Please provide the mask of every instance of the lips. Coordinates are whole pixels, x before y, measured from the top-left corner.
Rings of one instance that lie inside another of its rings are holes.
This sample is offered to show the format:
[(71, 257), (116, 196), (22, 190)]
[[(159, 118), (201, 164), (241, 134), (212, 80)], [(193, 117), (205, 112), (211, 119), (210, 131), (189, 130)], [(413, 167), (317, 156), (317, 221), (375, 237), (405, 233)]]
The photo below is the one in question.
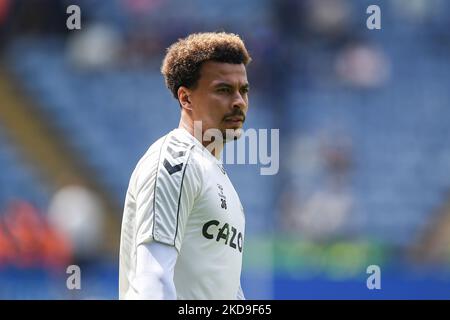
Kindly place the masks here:
[(241, 117), (230, 117), (232, 118), (227, 118), (226, 121), (235, 122), (243, 122), (243, 118)]

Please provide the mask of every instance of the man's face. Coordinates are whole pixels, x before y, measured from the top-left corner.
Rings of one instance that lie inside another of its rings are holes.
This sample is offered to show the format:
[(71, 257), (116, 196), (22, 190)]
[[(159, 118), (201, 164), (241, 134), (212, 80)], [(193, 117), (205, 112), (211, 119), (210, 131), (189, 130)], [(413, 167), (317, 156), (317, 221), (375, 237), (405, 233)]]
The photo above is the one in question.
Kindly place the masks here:
[(190, 96), (192, 108), (192, 114), (194, 121), (202, 121), (202, 131), (212, 128), (219, 129), (222, 133), (224, 138), (227, 129), (237, 130), (242, 128), (248, 108), (248, 91), (249, 87), (247, 79), (246, 69), (244, 64), (234, 64), (208, 61), (202, 64), (200, 72), (200, 78), (195, 88), (191, 90)]

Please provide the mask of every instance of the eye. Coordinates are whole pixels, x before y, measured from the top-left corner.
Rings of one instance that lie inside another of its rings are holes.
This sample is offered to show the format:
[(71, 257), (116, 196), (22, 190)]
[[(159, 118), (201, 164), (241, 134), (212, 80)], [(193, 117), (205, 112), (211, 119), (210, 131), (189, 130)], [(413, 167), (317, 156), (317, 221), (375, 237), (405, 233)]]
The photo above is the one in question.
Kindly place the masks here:
[(249, 92), (249, 87), (243, 87), (241, 90), (241, 92), (245, 94)]
[(231, 91), (232, 90), (228, 87), (221, 87), (216, 91), (224, 93), (230, 93)]

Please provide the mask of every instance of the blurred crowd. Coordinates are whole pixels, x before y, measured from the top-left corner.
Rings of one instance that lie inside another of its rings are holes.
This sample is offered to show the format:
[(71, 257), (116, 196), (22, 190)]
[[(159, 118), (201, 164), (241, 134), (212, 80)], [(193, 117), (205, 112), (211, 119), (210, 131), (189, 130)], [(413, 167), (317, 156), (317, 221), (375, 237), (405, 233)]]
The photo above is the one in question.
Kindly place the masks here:
[(13, 267), (24, 269), (42, 268), (61, 273), (65, 272), (65, 268), (72, 262), (73, 256), (73, 250), (72, 245), (66, 235), (52, 225), (49, 220), (47, 215), (43, 214), (36, 209), (33, 205), (22, 200), (18, 200), (10, 203), (6, 211), (1, 213), (0, 218), (0, 270), (4, 268)]
[[(308, 158), (308, 150), (297, 152), (292, 146), (302, 145), (304, 137), (296, 133), (302, 125), (301, 118), (297, 125), (286, 126), (285, 122), (293, 108), (302, 108), (289, 106), (289, 97), (294, 89), (303, 90), (318, 88), (325, 92), (338, 88), (355, 92), (369, 92), (387, 86), (392, 78), (392, 62), (375, 35), (369, 38), (364, 27), (367, 16), (365, 10), (368, 3), (354, 4), (344, 0), (306, 0), (250, 1), (237, 12), (230, 12), (227, 16), (221, 11), (222, 1), (215, 6), (206, 5), (200, 1), (189, 2), (161, 0), (115, 0), (110, 3), (84, 0), (72, 1), (33, 0), (21, 1), (0, 0), (0, 21), (3, 45), (21, 35), (61, 36), (66, 38), (66, 58), (78, 70), (93, 72), (100, 70), (138, 68), (150, 64), (159, 64), (167, 46), (174, 40), (191, 32), (207, 30), (223, 30), (239, 33), (245, 40), (254, 59), (249, 70), (253, 89), (267, 102), (259, 107), (270, 107), (274, 120), (273, 127), (283, 128), (284, 136), (292, 137), (282, 142), (282, 148), (289, 159)], [(342, 134), (346, 147), (340, 148), (332, 132), (327, 133), (329, 141), (323, 146), (321, 134), (305, 137), (321, 151), (312, 156), (316, 162), (325, 166), (319, 171), (326, 177), (321, 184), (310, 190), (299, 190), (296, 181), (290, 181), (289, 174), (280, 177), (280, 184), (287, 185), (280, 196), (281, 225), (287, 228), (298, 228), (304, 234), (312, 233), (326, 237), (325, 229), (345, 223), (352, 210), (352, 196), (345, 181), (351, 177), (352, 156), (351, 152), (352, 138), (345, 130)], [(411, 28), (409, 32), (437, 24), (437, 31), (446, 25), (439, 10), (443, 7), (443, 2), (438, 0), (428, 1), (416, 0), (412, 1), (397, 1), (389, 6), (395, 17)], [(82, 30), (75, 32), (68, 31), (65, 23), (68, 16), (65, 10), (69, 4), (78, 4), (82, 10)]]
[(0, 269), (10, 267), (16, 267), (20, 269), (35, 268), (47, 269), (52, 272), (64, 273), (67, 266), (74, 263), (81, 266), (88, 265), (101, 257), (102, 244), (104, 236), (104, 222), (106, 218), (102, 205), (97, 196), (87, 188), (77, 185), (67, 185), (54, 194), (47, 209), (43, 212), (25, 200), (18, 199), (10, 202), (4, 212), (0, 212)]
[[(375, 1), (317, 0), (254, 0), (243, 2), (239, 0), (215, 1), (213, 6), (209, 1), (155, 0), (0, 0), (0, 51), (20, 39), (64, 39), (64, 60), (78, 73), (87, 76), (77, 78), (80, 89), (84, 83), (98, 84), (93, 76), (105, 72), (116, 90), (134, 83), (134, 78), (109, 77), (116, 71), (127, 74), (137, 70), (158, 70), (166, 48), (175, 40), (192, 32), (223, 30), (241, 35), (254, 59), (248, 69), (252, 87), (251, 106), (269, 115), (271, 128), (281, 128), (281, 170), (277, 176), (271, 177), (272, 193), (254, 196), (272, 204), (266, 206), (267, 213), (249, 210), (249, 220), (274, 219), (280, 237), (287, 235), (318, 243), (362, 237), (394, 241), (411, 247), (431, 216), (448, 196), (439, 197), (450, 189), (446, 172), (450, 157), (444, 113), (449, 98), (442, 92), (449, 78), (450, 22), (445, 13), (448, 3), (444, 0), (412, 0), (378, 1), (382, 10), (382, 30), (368, 32), (366, 8)], [(44, 266), (55, 269), (73, 262), (88, 261), (98, 256), (108, 217), (98, 198), (87, 188), (71, 185), (56, 192), (42, 213), (24, 198), (11, 202), (0, 216), (0, 266)], [(76, 4), (81, 8), (82, 30), (72, 32), (66, 29), (67, 5)], [(423, 248), (424, 253), (431, 247), (440, 248), (433, 256), (448, 255), (448, 227), (442, 227), (438, 239)], [(113, 117), (121, 117), (113, 105), (105, 126), (112, 131), (125, 128), (126, 123), (115, 124)], [(104, 100), (94, 98), (85, 113), (88, 117), (95, 102), (99, 111)], [(251, 193), (253, 185), (249, 178), (240, 190)], [(127, 119), (138, 122), (140, 106), (136, 105), (136, 113)], [(91, 90), (103, 98), (103, 87), (99, 85)], [(136, 93), (130, 90), (121, 97), (125, 100)], [(158, 116), (156, 111), (144, 115)], [(54, 63), (52, 71), (61, 66)], [(149, 97), (138, 96), (135, 101)], [(261, 103), (253, 103), (253, 96)]]

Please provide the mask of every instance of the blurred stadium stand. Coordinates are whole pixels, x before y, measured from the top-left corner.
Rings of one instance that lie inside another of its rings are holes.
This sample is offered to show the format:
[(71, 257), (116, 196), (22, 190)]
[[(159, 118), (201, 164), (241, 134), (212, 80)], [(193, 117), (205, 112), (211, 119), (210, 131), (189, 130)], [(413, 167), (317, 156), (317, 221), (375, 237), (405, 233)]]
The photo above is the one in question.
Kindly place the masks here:
[(2, 174), (0, 177), (0, 183), (2, 187), (0, 190), (0, 201), (3, 206), (16, 198), (19, 199), (21, 198), (26, 199), (35, 204), (40, 208), (45, 208), (50, 198), (51, 192), (42, 184), (42, 180), (34, 168), (23, 161), (17, 151), (16, 146), (7, 139), (4, 132), (3, 133), (0, 127), (0, 143), (2, 148), (0, 150), (0, 165), (2, 169)]
[[(119, 221), (129, 177), (138, 159), (156, 139), (178, 124), (179, 107), (164, 85), (159, 66), (166, 47), (176, 39), (194, 31), (223, 30), (239, 33), (246, 41), (254, 60), (249, 69), (252, 88), (247, 128), (280, 128), (281, 145), (280, 172), (277, 176), (259, 176), (259, 166), (227, 165), (227, 169), (244, 205), (247, 218), (247, 233), (243, 285), (248, 297), (288, 299), (307, 298), (449, 298), (450, 239), (445, 237), (450, 231), (447, 221), (450, 184), (450, 94), (447, 87), (450, 82), (450, 20), (444, 16), (450, 7), (447, 1), (293, 1), (218, 1), (211, 5), (199, 0), (186, 5), (183, 1), (115, 1), (70, 1), (79, 4), (88, 22), (81, 31), (67, 32), (64, 25), (55, 27), (60, 20), (36, 22), (33, 32), (12, 22), (14, 11), (23, 12), (27, 4), (18, 0), (6, 21), (2, 64), (31, 100), (33, 109), (82, 166), (79, 173), (109, 196), (102, 199), (110, 202), (107, 220)], [(0, 298), (21, 298), (116, 298), (117, 248), (110, 245), (109, 259), (100, 259), (87, 265), (88, 289), (71, 297), (55, 279), (49, 279), (41, 269), (30, 277), (22, 277), (23, 270), (0, 266)], [(0, 208), (5, 208), (14, 196), (45, 211), (59, 185), (37, 177), (41, 166), (38, 161), (25, 163), (20, 144), (6, 137), (5, 128), (0, 127)], [(383, 271), (383, 290), (376, 292), (366, 290), (366, 266), (379, 264)], [(366, 30), (366, 7), (378, 3), (382, 11), (382, 30)], [(107, 232), (117, 241), (119, 234), (112, 223)], [(24, 289), (8, 289), (19, 279)], [(432, 237), (438, 227), (442, 236)], [(63, 9), (68, 1), (59, 1)], [(48, 291), (37, 293), (45, 285)]]

